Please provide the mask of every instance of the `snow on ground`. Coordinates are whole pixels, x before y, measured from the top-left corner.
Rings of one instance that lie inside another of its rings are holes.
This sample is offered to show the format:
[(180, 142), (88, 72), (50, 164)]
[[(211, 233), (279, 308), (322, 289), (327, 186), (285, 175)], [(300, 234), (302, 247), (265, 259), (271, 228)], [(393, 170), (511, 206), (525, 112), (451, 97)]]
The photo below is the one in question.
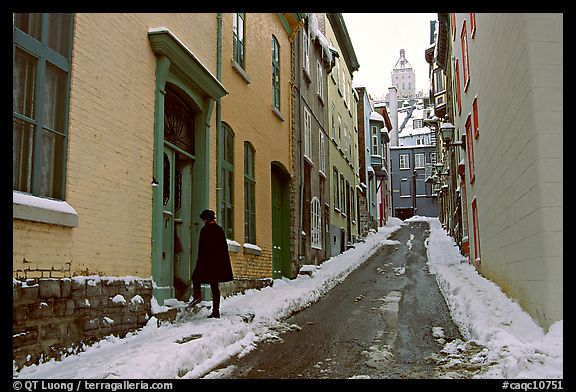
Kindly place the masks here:
[[(258, 290), (252, 290), (221, 300), (221, 319), (206, 319), (210, 309), (204, 308), (195, 314), (181, 313), (175, 323), (161, 323), (153, 315), (145, 327), (122, 338), (110, 336), (76, 354), (13, 372), (15, 378), (106, 379), (156, 379), (201, 378), (230, 358), (244, 355), (253, 350), (260, 341), (277, 338), (284, 331), (294, 327), (281, 322), (294, 312), (311, 305), (342, 281), (355, 269), (369, 258), (381, 244), (395, 245), (400, 244), (387, 238), (405, 223), (392, 217), (388, 225), (369, 235), (364, 242), (356, 244), (355, 248), (334, 257), (293, 280), (283, 279), (274, 280), (273, 286)], [(495, 363), (481, 378), (563, 378), (563, 321), (554, 324), (547, 335), (515, 302), (504, 295), (499, 287), (479, 275), (472, 266), (464, 263), (453, 241), (442, 229), (437, 218), (414, 217), (410, 220), (426, 220), (430, 223), (431, 233), (427, 245), (430, 272), (435, 274), (453, 317), (463, 336), (488, 348), (486, 355), (490, 361)], [(457, 342), (446, 343), (444, 352), (457, 351)], [(171, 301), (170, 306), (186, 306), (178, 301)], [(155, 303), (153, 312), (166, 308)], [(439, 339), (442, 331), (434, 330)]]
[(452, 238), (446, 235), (437, 218), (414, 217), (406, 221), (429, 221), (431, 233), (427, 242), (428, 262), (430, 272), (435, 274), (439, 286), (445, 298), (453, 319), (464, 338), (484, 346), (488, 349), (486, 358), (487, 362), (495, 362), (487, 371), (476, 376), (480, 378), (563, 378), (563, 320), (554, 323), (547, 333), (522, 309), (518, 303), (511, 299), (493, 282), (481, 276), (473, 266), (467, 263), (460, 253)]

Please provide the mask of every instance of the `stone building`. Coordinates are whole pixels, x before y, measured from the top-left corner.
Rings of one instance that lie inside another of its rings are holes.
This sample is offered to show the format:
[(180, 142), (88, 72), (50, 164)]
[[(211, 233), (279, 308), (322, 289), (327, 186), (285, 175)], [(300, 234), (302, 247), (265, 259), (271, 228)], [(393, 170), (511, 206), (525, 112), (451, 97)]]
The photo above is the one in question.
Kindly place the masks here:
[(416, 96), (416, 90), (415, 71), (406, 58), (404, 49), (400, 49), (400, 56), (395, 65), (391, 73), (391, 77), (392, 85), (396, 87), (398, 91), (398, 99), (415, 98)]
[(328, 170), (331, 177), (330, 186), (331, 198), (329, 228), (331, 252), (331, 257), (348, 249), (359, 235), (357, 204), (360, 185), (358, 163), (358, 132), (356, 116), (357, 104), (357, 97), (352, 88), (352, 74), (360, 67), (357, 59), (342, 15), (337, 13), (331, 13), (326, 15), (325, 34), (330, 46), (336, 50), (336, 64), (330, 75), (328, 82), (328, 95), (330, 148), (329, 152), (330, 164)]
[(326, 19), (323, 15), (311, 13), (307, 15), (293, 42), (294, 77), (294, 105), (293, 116), (294, 128), (292, 146), (293, 195), (292, 200), (292, 259), (294, 265), (310, 264), (317, 265), (330, 257), (330, 242), (329, 233), (325, 230), (329, 221), (330, 189), (329, 154), (330, 141), (328, 131), (328, 75), (335, 63), (334, 56), (324, 35)]
[(467, 227), (470, 239), (470, 260), (481, 274), (499, 285), (506, 294), (513, 298), (546, 330), (555, 322), (563, 319), (563, 68), (563, 15), (534, 13), (495, 14), (473, 13), (439, 14), (438, 52), (446, 58), (446, 74), (450, 91), (448, 117), (438, 128), (446, 130), (443, 142), (446, 150), (454, 150), (454, 144), (460, 142), (465, 149), (458, 173), (462, 178), (460, 198), (467, 208)]

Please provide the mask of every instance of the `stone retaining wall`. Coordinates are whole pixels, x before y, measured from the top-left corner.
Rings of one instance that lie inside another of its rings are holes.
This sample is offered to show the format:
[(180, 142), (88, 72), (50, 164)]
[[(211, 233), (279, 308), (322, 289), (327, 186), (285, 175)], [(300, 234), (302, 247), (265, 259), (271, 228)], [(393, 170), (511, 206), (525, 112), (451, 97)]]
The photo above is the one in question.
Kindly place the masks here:
[(124, 336), (128, 332), (133, 331), (145, 325), (151, 314), (151, 302), (153, 286), (151, 280), (133, 277), (123, 278), (107, 278), (92, 276), (57, 279), (49, 278), (29, 279), (25, 281), (13, 280), (13, 359), (17, 369), (53, 358), (60, 358), (63, 354), (76, 352), (85, 344), (90, 344), (108, 335)]

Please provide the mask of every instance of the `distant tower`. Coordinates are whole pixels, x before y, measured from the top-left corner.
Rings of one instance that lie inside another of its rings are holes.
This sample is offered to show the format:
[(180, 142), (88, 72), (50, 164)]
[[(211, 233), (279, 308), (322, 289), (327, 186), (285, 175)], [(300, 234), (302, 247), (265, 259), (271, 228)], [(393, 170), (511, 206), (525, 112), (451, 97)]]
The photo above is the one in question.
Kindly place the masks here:
[(398, 99), (412, 98), (416, 96), (415, 76), (415, 72), (405, 56), (405, 50), (400, 48), (400, 57), (393, 69), (391, 74), (392, 78), (392, 85), (396, 87), (398, 91)]

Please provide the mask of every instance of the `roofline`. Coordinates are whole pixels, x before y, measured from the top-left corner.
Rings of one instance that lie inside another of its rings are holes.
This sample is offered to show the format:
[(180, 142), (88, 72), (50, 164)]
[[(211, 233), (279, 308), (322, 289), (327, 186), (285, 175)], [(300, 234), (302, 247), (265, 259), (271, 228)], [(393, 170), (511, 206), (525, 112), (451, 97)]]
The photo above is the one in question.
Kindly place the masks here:
[(358, 70), (360, 66), (357, 59), (348, 31), (346, 27), (345, 22), (341, 13), (327, 13), (328, 19), (332, 27), (341, 50), (345, 60), (351, 72), (351, 73)]

